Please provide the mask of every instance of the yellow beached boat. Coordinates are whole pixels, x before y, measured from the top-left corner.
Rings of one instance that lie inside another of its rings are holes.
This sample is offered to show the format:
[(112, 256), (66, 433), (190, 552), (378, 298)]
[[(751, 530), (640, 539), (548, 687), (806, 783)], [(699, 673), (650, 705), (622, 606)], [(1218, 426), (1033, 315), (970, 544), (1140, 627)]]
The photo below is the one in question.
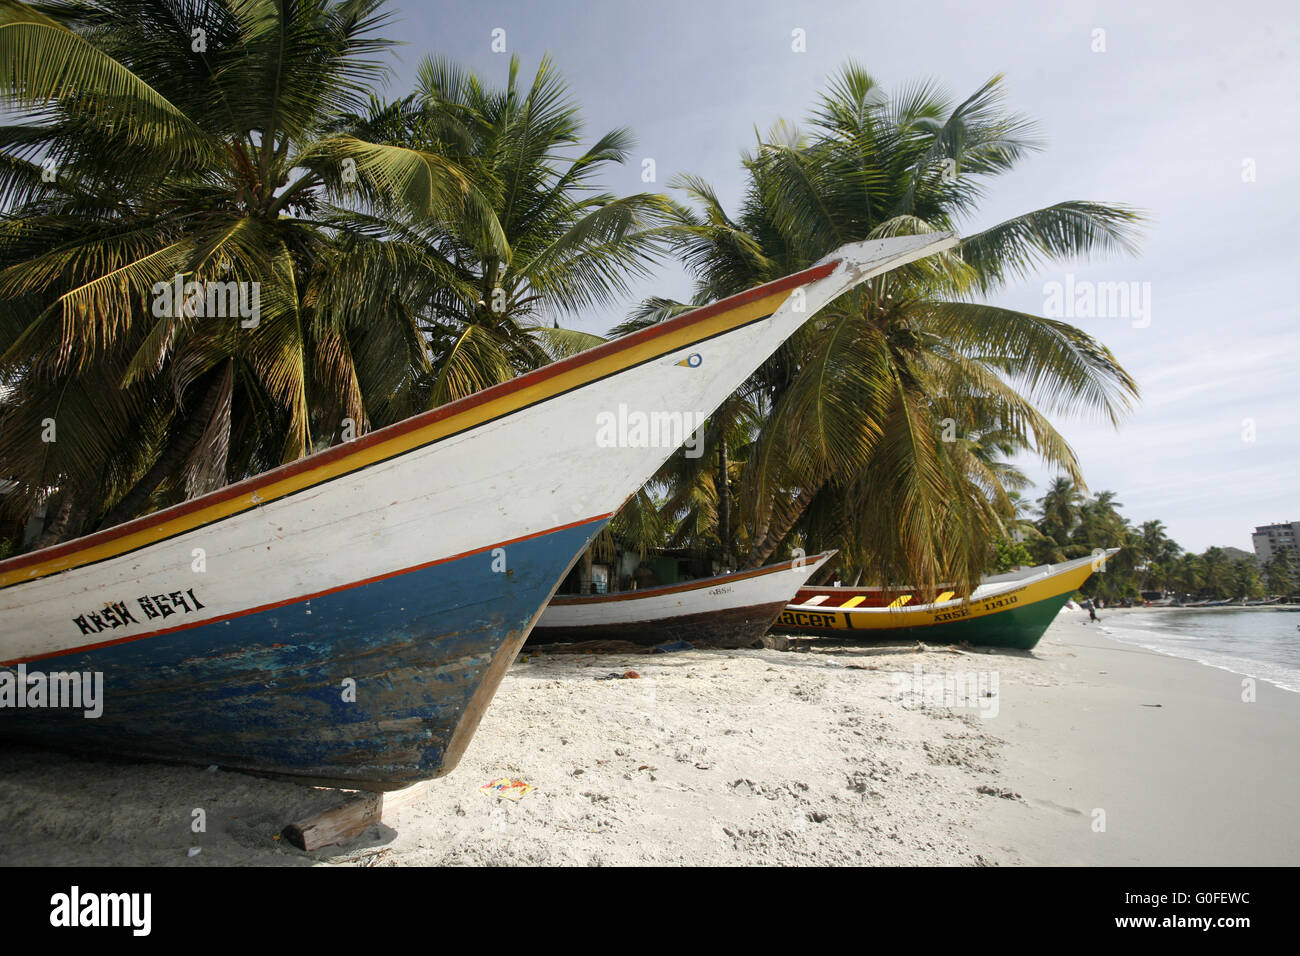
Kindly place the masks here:
[(1119, 549), (1110, 549), (1104, 553), (1054, 565), (1037, 566), (987, 578), (967, 597), (950, 590), (940, 593), (934, 602), (921, 603), (912, 589), (832, 587), (801, 588), (794, 601), (779, 615), (773, 629), (776, 633), (881, 640), (902, 639), (1032, 649), (1070, 596)]

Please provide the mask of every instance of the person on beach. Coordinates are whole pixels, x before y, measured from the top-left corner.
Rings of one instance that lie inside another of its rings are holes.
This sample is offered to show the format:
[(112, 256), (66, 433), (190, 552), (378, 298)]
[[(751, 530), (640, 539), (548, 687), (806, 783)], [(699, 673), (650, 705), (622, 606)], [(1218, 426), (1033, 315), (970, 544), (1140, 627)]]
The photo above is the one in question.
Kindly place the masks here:
[(1095, 605), (1093, 600), (1089, 599), (1086, 603), (1087, 608), (1091, 622), (1097, 622), (1098, 620), (1095, 610)]

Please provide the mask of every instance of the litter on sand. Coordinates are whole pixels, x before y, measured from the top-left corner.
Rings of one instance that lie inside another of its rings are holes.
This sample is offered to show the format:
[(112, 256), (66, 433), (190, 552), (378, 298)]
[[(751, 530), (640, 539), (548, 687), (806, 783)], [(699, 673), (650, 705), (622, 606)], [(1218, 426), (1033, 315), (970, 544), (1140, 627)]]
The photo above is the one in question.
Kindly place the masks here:
[(536, 788), (520, 780), (508, 778), (498, 778), (478, 788), (485, 796), (494, 796), (516, 802)]

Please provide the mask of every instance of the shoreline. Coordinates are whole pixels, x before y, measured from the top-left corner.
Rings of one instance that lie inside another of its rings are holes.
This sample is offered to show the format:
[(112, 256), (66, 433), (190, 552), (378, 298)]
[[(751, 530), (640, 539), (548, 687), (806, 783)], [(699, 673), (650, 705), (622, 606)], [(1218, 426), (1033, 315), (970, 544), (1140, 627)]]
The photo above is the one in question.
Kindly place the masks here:
[[(1013, 816), (997, 809), (976, 828), (976, 834), (1003, 847), (1013, 863), (1087, 865), (1294, 865), (1300, 862), (1300, 836), (1293, 825), (1296, 787), (1300, 782), (1300, 768), (1294, 758), (1300, 726), (1300, 695), (1261, 679), (1253, 681), (1254, 702), (1243, 700), (1250, 675), (1112, 638), (1092, 626), (1061, 616), (1037, 648), (1042, 674), (1057, 674), (1063, 683), (1052, 698), (1014, 687), (1001, 702), (1010, 720), (997, 731), (1007, 742), (1007, 772), (1023, 785), (1027, 812)], [(1105, 832), (1093, 831), (1094, 811), (1105, 811)]]
[[(1229, 672), (1241, 676), (1253, 676), (1279, 689), (1293, 693), (1300, 693), (1300, 675), (1289, 673), (1283, 677), (1249, 673), (1251, 665), (1258, 663), (1241, 656), (1234, 657), (1227, 661), (1221, 661), (1180, 653), (1159, 644), (1154, 636), (1140, 635), (1131, 632), (1121, 637), (1105, 626), (1107, 618), (1115, 617), (1121, 629), (1128, 621), (1140, 621), (1146, 613), (1192, 612), (1198, 614), (1203, 611), (1214, 614), (1235, 611), (1263, 612), (1268, 614), (1285, 613), (1297, 613), (1291, 608), (1263, 607), (1221, 608), (1120, 608), (1103, 610), (1100, 622), (1102, 632), (1121, 645), (1137, 647), (1179, 660), (1190, 661), (1204, 666)], [(1295, 621), (1300, 628), (1300, 616)]]
[[(397, 810), (352, 843), (304, 854), (276, 838), (285, 823), (338, 802), (338, 793), (226, 771), (73, 757), (0, 744), (0, 824), (8, 833), (0, 864), (199, 865), (1044, 865), (1300, 864), (1300, 836), (1292, 825), (1300, 695), (1258, 681), (1256, 703), (1242, 703), (1241, 675), (1116, 641), (1067, 613), (1059, 616), (1035, 651), (819, 645), (808, 651), (696, 650), (672, 654), (562, 655), (527, 650), (510, 670), (457, 770), (431, 784), (423, 801)], [(968, 706), (910, 706), (898, 692), (920, 672), (982, 691)], [(537, 788), (516, 803), (482, 795), (478, 788), (500, 777), (518, 778)], [(190, 829), (195, 809), (204, 809), (207, 833)], [(1095, 809), (1105, 810), (1105, 832), (1092, 831)], [(597, 679), (634, 670), (640, 679)], [(996, 699), (981, 698), (996, 679)]]

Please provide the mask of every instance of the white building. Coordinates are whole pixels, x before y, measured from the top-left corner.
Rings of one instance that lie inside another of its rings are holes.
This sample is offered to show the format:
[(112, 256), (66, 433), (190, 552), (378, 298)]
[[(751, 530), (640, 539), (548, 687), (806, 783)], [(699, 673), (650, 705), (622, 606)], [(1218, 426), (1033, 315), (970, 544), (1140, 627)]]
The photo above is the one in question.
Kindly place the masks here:
[(1297, 540), (1300, 536), (1300, 520), (1295, 522), (1258, 526), (1252, 536), (1252, 542), (1257, 559), (1261, 564), (1268, 561), (1278, 550), (1287, 549), (1291, 551), (1293, 557), (1297, 556), (1296, 548)]

